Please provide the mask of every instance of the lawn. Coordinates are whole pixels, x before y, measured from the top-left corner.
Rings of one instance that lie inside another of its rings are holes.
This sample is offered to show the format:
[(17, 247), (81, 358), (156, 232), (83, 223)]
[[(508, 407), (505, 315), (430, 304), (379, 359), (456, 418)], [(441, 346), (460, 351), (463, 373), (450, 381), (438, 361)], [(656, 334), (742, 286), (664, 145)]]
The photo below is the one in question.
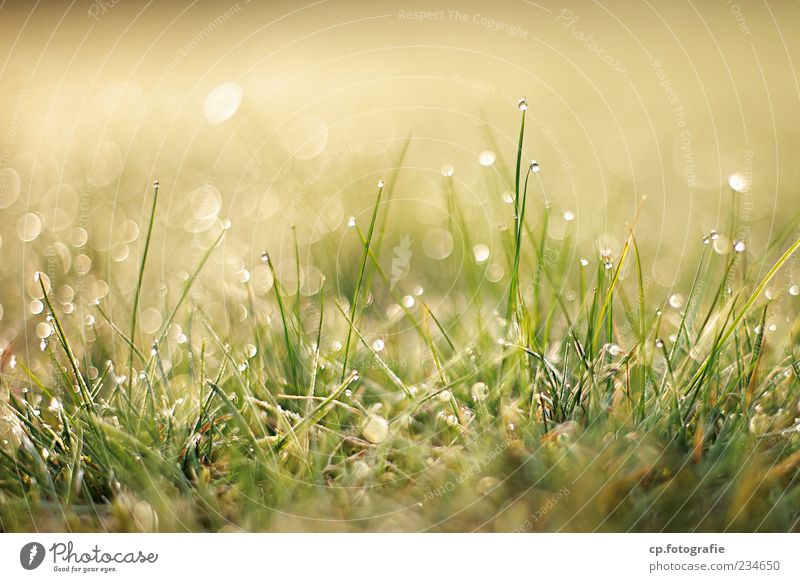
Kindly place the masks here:
[[(294, 274), (276, 266), (271, 249), (254, 249), (256, 260), (240, 269), (238, 293), (211, 298), (204, 267), (225, 249), (236, 224), (216, 219), (212, 236), (192, 264), (176, 264), (150, 246), (169, 221), (162, 218), (165, 191), (180, 197), (165, 180), (143, 193), (146, 212), (131, 259), (136, 265), (135, 285), (114, 287), (85, 311), (66, 309), (62, 291), (45, 272), (24, 272), (26, 290), (42, 305), (33, 322), (38, 350), (4, 350), (0, 407), (0, 531), (800, 531), (800, 363), (796, 360), (798, 289), (786, 275), (799, 244), (794, 231), (779, 232), (753, 256), (749, 241), (736, 239), (738, 178), (733, 180), (730, 215), (712, 231), (687, 243), (680, 285), (668, 292), (650, 282), (651, 258), (637, 243), (648, 236), (637, 228), (642, 215), (658, 211), (640, 199), (616, 213), (619, 245), (584, 245), (572, 235), (575, 213), (557, 211), (535, 193), (548, 168), (524, 157), (526, 102), (521, 100), (518, 149), (507, 153), (514, 164), (502, 185), (486, 182), (486, 195), (500, 219), (491, 247), (477, 235), (475, 208), (465, 203), (453, 167), (442, 167), (440, 193), (448, 215), (442, 229), (403, 231), (410, 193), (400, 186), (408, 143), (360, 199), (359, 212), (315, 246), (312, 271), (294, 233)], [(180, 280), (164, 292), (153, 283), (157, 269)], [(422, 240), (428, 247), (429, 262), (417, 251)], [(115, 267), (96, 259), (99, 269)]]

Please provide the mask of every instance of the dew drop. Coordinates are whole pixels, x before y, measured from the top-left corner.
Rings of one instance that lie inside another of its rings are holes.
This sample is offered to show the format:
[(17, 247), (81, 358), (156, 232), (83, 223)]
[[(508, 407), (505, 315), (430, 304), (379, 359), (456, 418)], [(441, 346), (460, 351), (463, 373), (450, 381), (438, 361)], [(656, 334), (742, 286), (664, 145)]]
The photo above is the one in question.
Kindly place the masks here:
[(471, 394), (474, 401), (483, 401), (488, 397), (489, 393), (489, 389), (485, 382), (476, 382), (471, 389)]
[(483, 263), (487, 261), (490, 255), (490, 250), (488, 246), (484, 244), (480, 243), (473, 246), (473, 253), (475, 261), (479, 264)]
[(530, 164), (530, 171), (534, 173), (538, 173), (540, 171), (540, 167), (537, 161), (536, 160), (532, 160)]
[(524, 111), (528, 109), (528, 103), (526, 99), (527, 98), (523, 98), (518, 101), (518, 106), (520, 110)]
[(348, 218), (347, 225), (350, 228), (352, 228), (356, 226), (356, 219), (353, 215)]
[(565, 221), (570, 222), (574, 220), (575, 218), (575, 213), (569, 210), (568, 210), (566, 211), (565, 211), (563, 216)]
[(365, 439), (373, 444), (377, 444), (383, 442), (387, 438), (389, 430), (389, 424), (387, 420), (381, 416), (374, 414), (370, 414), (366, 419), (362, 427), (362, 433)]
[(265, 262), (269, 262), (269, 254), (267, 251), (263, 251), (263, 252), (261, 255), (261, 261), (267, 263)]
[(36, 327), (36, 334), (40, 339), (44, 339), (48, 337), (52, 334), (52, 328), (50, 324), (46, 322), (39, 322)]
[(495, 162), (496, 158), (496, 153), (490, 150), (485, 150), (480, 153), (478, 157), (480, 165), (487, 167), (491, 166)]
[(585, 267), (589, 265), (589, 261), (585, 258), (581, 258), (580, 261), (580, 265), (583, 267)]
[(372, 347), (374, 351), (379, 352), (383, 351), (385, 347), (385, 341), (379, 338), (375, 339), (372, 343)]
[(378, 188), (383, 189), (385, 185), (385, 183), (383, 179), (379, 179), (381, 180), (378, 180), (377, 185)]
[(739, 253), (743, 253), (746, 249), (746, 245), (744, 241), (736, 241), (734, 245), (734, 250)]
[(741, 193), (748, 192), (750, 185), (750, 181), (744, 173), (740, 172), (735, 172), (729, 176), (728, 181), (729, 186), (735, 191)]
[(789, 289), (789, 294), (793, 296), (797, 296), (800, 295), (800, 286), (796, 285), (792, 285)]
[(446, 177), (450, 177), (454, 175), (455, 170), (453, 165), (448, 164), (446, 164), (441, 167), (441, 174)]

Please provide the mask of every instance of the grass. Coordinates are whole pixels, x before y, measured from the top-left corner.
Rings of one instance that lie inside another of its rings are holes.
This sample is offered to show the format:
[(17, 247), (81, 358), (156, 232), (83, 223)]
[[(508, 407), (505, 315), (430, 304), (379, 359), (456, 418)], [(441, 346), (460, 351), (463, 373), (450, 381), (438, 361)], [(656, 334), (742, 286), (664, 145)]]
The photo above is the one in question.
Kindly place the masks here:
[[(513, 226), (496, 253), (509, 272), (502, 285), (486, 286), (487, 263), (471, 260), (469, 215), (459, 207), (452, 178), (444, 177), (452, 232), (468, 233), (450, 260), (461, 261), (462, 272), (443, 301), (400, 294), (387, 273), (382, 245), (387, 225), (398, 218), (381, 198), (397, 181), (379, 182), (366, 237), (357, 225), (344, 231), (350, 245), (338, 282), (309, 297), (283, 286), (267, 251), (263, 256), (274, 281), (269, 294), (246, 293), (254, 317), (235, 325), (215, 320), (190, 293), (227, 233), (223, 228), (165, 311), (160, 330), (148, 336), (136, 324), (157, 210), (156, 185), (136, 284), (127, 307), (123, 296), (96, 306), (99, 342), (82, 343), (79, 322), (60, 312), (45, 276), (37, 276), (51, 331), (42, 356), (51, 360), (50, 373), (40, 378), (23, 358), (3, 373), (0, 431), (0, 529), (4, 531), (224, 531), (235, 530), (390, 531), (800, 531), (800, 364), (795, 357), (798, 324), (772, 332), (769, 316), (776, 309), (797, 313), (796, 297), (772, 283), (800, 245), (779, 237), (764, 251), (775, 253), (773, 267), (760, 277), (745, 260), (747, 250), (714, 253), (711, 237), (697, 243), (697, 265), (679, 310), (643, 282), (647, 265), (634, 233), (641, 205), (633, 216), (620, 254), (568, 265), (578, 246), (570, 235), (560, 241), (549, 237), (550, 210), (528, 200), (531, 165), (523, 178), (524, 109), (516, 157)], [(167, 331), (180, 320), (188, 338), (179, 343)], [(541, 216), (536, 229), (526, 223), (526, 212)], [(474, 299), (462, 310), (456, 294)], [(115, 321), (130, 320), (129, 335)], [(295, 231), (296, 272), (301, 260)], [(395, 305), (389, 314), (378, 305)]]

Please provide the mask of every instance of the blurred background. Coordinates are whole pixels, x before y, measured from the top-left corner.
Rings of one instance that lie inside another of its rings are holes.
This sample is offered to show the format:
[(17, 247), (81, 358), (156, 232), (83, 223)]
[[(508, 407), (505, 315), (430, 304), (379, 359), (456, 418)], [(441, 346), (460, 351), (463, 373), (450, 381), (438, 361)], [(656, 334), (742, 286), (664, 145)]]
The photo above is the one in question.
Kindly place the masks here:
[[(61, 309), (94, 324), (88, 304), (118, 294), (111, 310), (127, 314), (156, 177), (161, 189), (140, 321), (144, 333), (155, 333), (162, 324), (165, 308), (220, 231), (230, 226), (222, 249), (210, 261), (193, 298), (233, 322), (247, 317), (245, 282), (264, 295), (273, 281), (260, 256), (268, 248), (288, 292), (314, 296), (324, 284), (337, 287), (339, 269), (353, 274), (358, 240), (347, 236), (348, 222), (367, 225), (379, 178), (388, 180), (391, 202), (385, 225), (384, 270), (395, 273), (404, 293), (444, 298), (460, 270), (459, 233), (449, 231), (448, 187), (467, 218), (476, 261), (487, 263), (487, 284), (503, 285), (508, 263), (496, 243), (513, 217), (510, 204), (522, 97), (527, 98), (524, 164), (535, 158), (543, 169), (531, 180), (529, 223), (535, 228), (545, 204), (552, 208), (551, 237), (573, 236), (582, 256), (620, 250), (638, 202), (646, 195), (639, 220), (638, 241), (646, 260), (648, 284), (668, 292), (693, 274), (701, 237), (718, 228), (717, 252), (729, 253), (728, 225), (733, 203), (739, 215), (733, 238), (746, 241), (751, 262), (764, 261), (766, 244), (785, 228), (797, 228), (799, 167), (797, 163), (800, 93), (795, 64), (799, 51), (800, 3), (785, 1), (642, 1), (361, 2), (323, 0), (315, 2), (78, 0), (71, 2), (4, 1), (0, 6), (0, 275), (0, 346), (38, 344), (34, 326), (44, 308), (33, 272), (45, 271)], [(409, 252), (415, 257), (412, 267), (391, 262)], [(295, 236), (301, 264), (295, 263)]]

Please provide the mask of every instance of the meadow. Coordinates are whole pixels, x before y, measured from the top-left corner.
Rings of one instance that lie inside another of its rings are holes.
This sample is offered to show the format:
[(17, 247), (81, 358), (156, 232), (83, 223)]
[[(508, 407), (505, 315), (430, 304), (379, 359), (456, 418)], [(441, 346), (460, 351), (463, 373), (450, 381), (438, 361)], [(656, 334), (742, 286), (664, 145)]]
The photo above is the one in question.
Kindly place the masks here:
[[(173, 198), (189, 195), (157, 181), (142, 193), (145, 213), (132, 239), (130, 284), (109, 286), (102, 277), (84, 282), (95, 298), (77, 309), (74, 289), (41, 269), (21, 274), (32, 304), (31, 349), (4, 348), (0, 432), (0, 530), (10, 531), (798, 531), (800, 524), (800, 362), (796, 360), (798, 287), (791, 279), (797, 247), (796, 219), (753, 254), (748, 240), (738, 240), (738, 191), (748, 187), (741, 176), (731, 176), (730, 210), (713, 231), (686, 241), (683, 264), (691, 266), (670, 291), (652, 282), (650, 258), (638, 243), (648, 235), (637, 230), (641, 215), (657, 212), (643, 198), (616, 211), (618, 244), (583, 244), (572, 235), (575, 213), (553, 207), (538, 194), (540, 176), (549, 170), (524, 156), (526, 100), (519, 101), (519, 146), (508, 154), (515, 163), (501, 181), (484, 183), (497, 222), (491, 247), (478, 236), (474, 206), (465, 203), (453, 166), (440, 168), (441, 199), (447, 215), (444, 226), (426, 231), (403, 229), (407, 193), (399, 185), (410, 140), (397, 150), (394, 162), (362, 194), (359, 211), (311, 251), (294, 240), (292, 261), (277, 266), (271, 249), (252, 249), (257, 259), (237, 269), (238, 289), (215, 299), (204, 286), (204, 267), (223, 251), (236, 223), (213, 216), (192, 264), (173, 264), (166, 246), (155, 261), (174, 283), (166, 288), (154, 284), (153, 243), (170, 221), (162, 218), (165, 190)], [(116, 268), (98, 253), (93, 270)], [(486, 150), (478, 163), (491, 166), (495, 153)], [(415, 250), (425, 243), (428, 262)]]

